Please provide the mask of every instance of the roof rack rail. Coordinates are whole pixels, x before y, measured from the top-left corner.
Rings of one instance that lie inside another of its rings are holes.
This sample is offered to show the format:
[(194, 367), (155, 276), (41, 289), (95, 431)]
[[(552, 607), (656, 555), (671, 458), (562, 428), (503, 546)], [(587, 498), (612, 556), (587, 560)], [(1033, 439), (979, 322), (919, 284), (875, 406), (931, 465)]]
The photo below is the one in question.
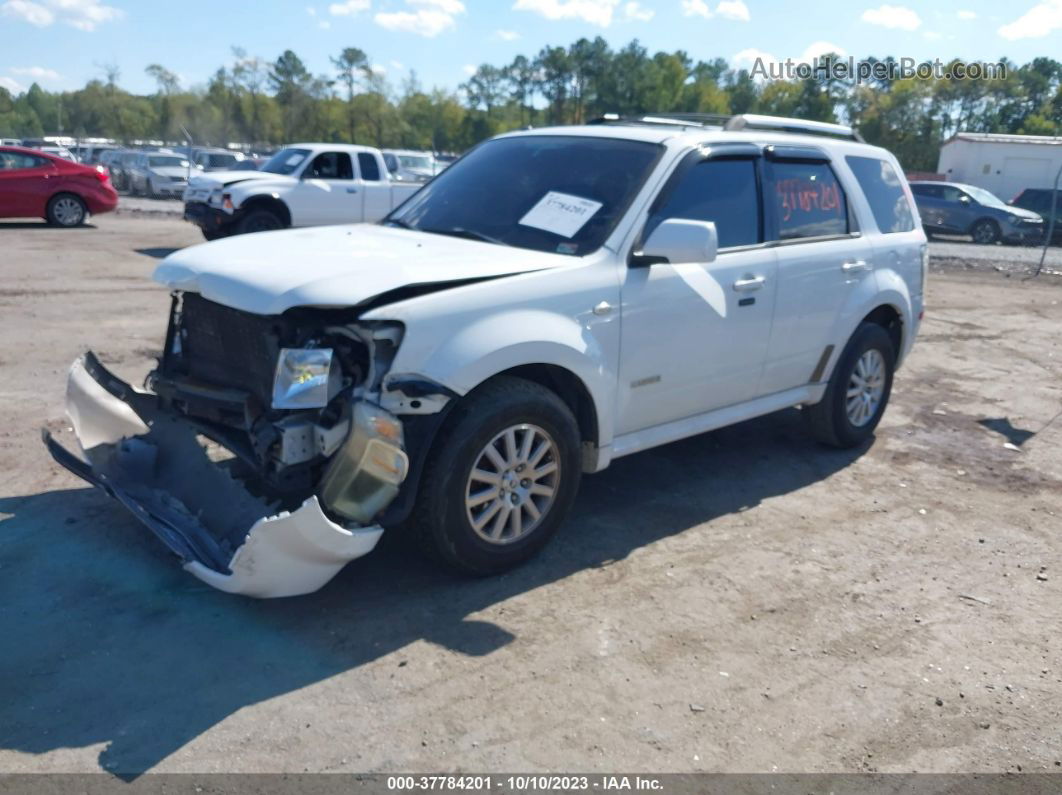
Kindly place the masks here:
[(851, 126), (816, 121), (754, 114), (729, 115), (704, 113), (664, 112), (637, 116), (624, 116), (614, 113), (607, 113), (586, 123), (594, 125), (615, 123), (624, 124), (667, 125), (681, 127), (715, 128), (731, 131), (748, 129), (834, 137), (863, 142), (863, 138)]
[(851, 126), (817, 121), (752, 114), (741, 114), (729, 118), (724, 125), (724, 130), (731, 131), (754, 129), (836, 137), (862, 142), (865, 140)]
[(586, 123), (592, 125), (615, 123), (630, 124), (667, 125), (685, 127), (717, 127), (721, 129), (726, 122), (731, 118), (729, 115), (700, 113), (673, 113), (669, 112), (630, 116), (624, 116), (614, 113), (607, 113)]

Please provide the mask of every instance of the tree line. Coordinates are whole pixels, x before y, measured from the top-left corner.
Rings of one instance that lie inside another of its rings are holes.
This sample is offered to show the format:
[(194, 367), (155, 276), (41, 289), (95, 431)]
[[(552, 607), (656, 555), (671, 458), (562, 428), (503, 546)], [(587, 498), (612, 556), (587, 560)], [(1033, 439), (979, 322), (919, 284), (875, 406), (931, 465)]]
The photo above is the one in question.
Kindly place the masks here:
[(48, 92), (36, 84), (17, 96), (0, 86), (0, 137), (34, 137), (61, 131), (77, 137), (101, 136), (123, 140), (181, 141), (187, 129), (198, 143), (224, 144), (239, 141), (263, 148), (295, 140), (319, 140), (458, 152), (493, 134), (530, 125), (579, 123), (607, 113), (627, 115), (674, 112), (726, 114), (759, 113), (854, 124), (868, 141), (891, 149), (908, 170), (934, 170), (941, 141), (958, 130), (1062, 135), (1062, 62), (1043, 56), (1021, 66), (1004, 61), (1007, 76), (983, 80), (884, 77), (861, 83), (849, 78), (761, 81), (722, 58), (695, 60), (685, 51), (651, 53), (636, 40), (617, 50), (600, 37), (580, 39), (567, 47), (545, 47), (535, 56), (519, 55), (506, 65), (481, 64), (456, 91), (424, 87), (413, 72), (396, 87), (379, 72), (363, 50), (350, 46), (330, 59), (331, 72), (314, 75), (291, 49), (270, 61), (234, 47), (230, 63), (217, 69), (204, 87), (185, 88), (174, 73), (157, 63), (145, 68), (158, 87), (152, 95), (135, 95), (121, 88), (118, 67), (103, 66), (103, 74), (76, 91)]

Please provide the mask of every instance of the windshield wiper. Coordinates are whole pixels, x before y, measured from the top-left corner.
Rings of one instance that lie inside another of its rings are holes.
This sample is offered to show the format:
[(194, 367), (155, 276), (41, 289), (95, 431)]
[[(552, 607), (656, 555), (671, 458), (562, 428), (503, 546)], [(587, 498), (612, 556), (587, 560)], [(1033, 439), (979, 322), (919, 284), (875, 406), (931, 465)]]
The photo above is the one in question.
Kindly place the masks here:
[(508, 245), (502, 241), (479, 232), (460, 227), (456, 227), (451, 229), (422, 229), (419, 231), (435, 234), (457, 237), (491, 243), (498, 245)]

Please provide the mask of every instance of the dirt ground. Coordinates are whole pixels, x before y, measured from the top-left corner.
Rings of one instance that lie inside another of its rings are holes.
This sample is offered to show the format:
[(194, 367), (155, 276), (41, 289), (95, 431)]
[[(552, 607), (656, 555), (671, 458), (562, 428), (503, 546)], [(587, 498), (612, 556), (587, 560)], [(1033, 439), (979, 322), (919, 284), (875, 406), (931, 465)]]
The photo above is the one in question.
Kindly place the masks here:
[(444, 574), (417, 558), (395, 533), (316, 595), (269, 603), (215, 593), (179, 569), (160, 543), (121, 508), (50, 462), (39, 440), (40, 426), (62, 430), (65, 367), (88, 347), (119, 373), (139, 384), (162, 340), (168, 298), (147, 279), (159, 256), (200, 240), (195, 229), (173, 218), (99, 217), (92, 228), (62, 232), (36, 224), (0, 223), (0, 726), (0, 771), (566, 771), (1058, 771), (1062, 758), (1062, 445), (1062, 279), (1027, 282), (988, 269), (933, 274), (921, 340), (897, 379), (891, 406), (871, 447), (842, 453), (814, 446), (794, 410), (620, 460), (606, 472), (586, 479), (573, 515), (544, 555), (508, 576), (470, 581)]

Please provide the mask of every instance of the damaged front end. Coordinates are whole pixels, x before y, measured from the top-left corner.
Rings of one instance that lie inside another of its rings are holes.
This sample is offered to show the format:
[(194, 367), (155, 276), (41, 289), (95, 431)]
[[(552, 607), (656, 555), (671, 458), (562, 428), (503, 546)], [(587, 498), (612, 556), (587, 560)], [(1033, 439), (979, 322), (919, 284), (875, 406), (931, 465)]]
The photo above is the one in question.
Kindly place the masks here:
[(147, 381), (148, 390), (136, 390), (113, 375), (90, 352), (73, 364), (67, 383), (67, 411), (85, 458), (72, 454), (44, 431), (44, 442), (57, 462), (120, 501), (178, 555), (187, 571), (222, 591), (263, 598), (311, 593), (327, 583), (346, 563), (371, 551), (384, 530), (373, 519), (394, 500), (408, 471), (402, 422), (379, 406), (379, 384), (397, 348), (402, 330), (394, 324), (360, 324), (336, 311), (299, 309), (277, 316), (258, 316), (213, 303), (192, 292), (175, 295), (163, 356)]

